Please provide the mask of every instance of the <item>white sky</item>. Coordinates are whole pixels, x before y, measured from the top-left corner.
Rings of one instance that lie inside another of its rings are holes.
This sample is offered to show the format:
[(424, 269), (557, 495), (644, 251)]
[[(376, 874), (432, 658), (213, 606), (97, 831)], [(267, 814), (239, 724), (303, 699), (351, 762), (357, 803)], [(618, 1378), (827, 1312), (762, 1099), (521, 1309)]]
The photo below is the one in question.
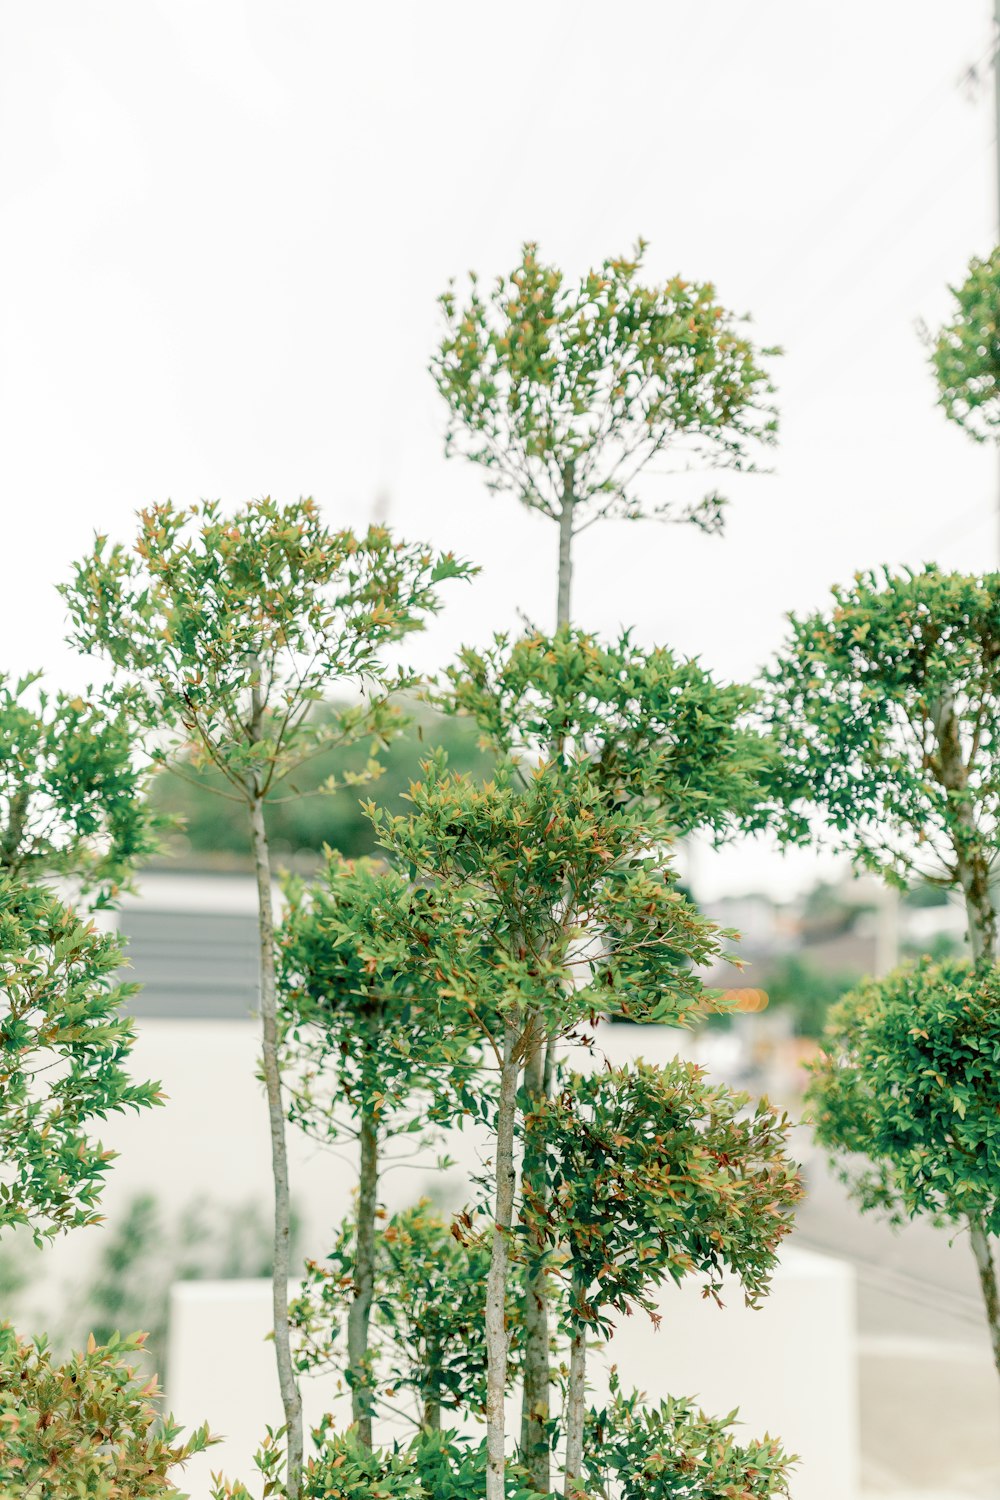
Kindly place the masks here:
[[(732, 676), (749, 677), (780, 643), (784, 611), (821, 604), (830, 584), (867, 565), (929, 561), (971, 570), (996, 564), (997, 455), (968, 443), (937, 411), (915, 320), (934, 322), (947, 310), (946, 284), (996, 238), (992, 95), (958, 87), (970, 63), (989, 64), (990, 0), (842, 0), (836, 7), (794, 0), (636, 0), (615, 10), (583, 0), (519, 4), (154, 1), (35, 3), (0, 6), (0, 415), (1, 671), (44, 665), (58, 684), (78, 686), (94, 672), (63, 646), (63, 606), (54, 589), (97, 529), (128, 538), (133, 510), (154, 500), (314, 495), (335, 524), (365, 525), (379, 492), (390, 496), (390, 524), (481, 562), (477, 585), (459, 592), (416, 651), (428, 669), (525, 613), (548, 626), (554, 609), (555, 528), (485, 490), (480, 470), (442, 458), (443, 410), (425, 369), (437, 328), (436, 297), (452, 274), (509, 270), (526, 238), (573, 272), (648, 238), (650, 275), (714, 279), (726, 304), (753, 313), (758, 339), (785, 347), (777, 372), (783, 432), (771, 475), (733, 479), (725, 539), (644, 523), (594, 527), (579, 543), (575, 615), (602, 632), (626, 623)], [(706, 893), (758, 884), (794, 888), (812, 867), (750, 849), (698, 861)]]

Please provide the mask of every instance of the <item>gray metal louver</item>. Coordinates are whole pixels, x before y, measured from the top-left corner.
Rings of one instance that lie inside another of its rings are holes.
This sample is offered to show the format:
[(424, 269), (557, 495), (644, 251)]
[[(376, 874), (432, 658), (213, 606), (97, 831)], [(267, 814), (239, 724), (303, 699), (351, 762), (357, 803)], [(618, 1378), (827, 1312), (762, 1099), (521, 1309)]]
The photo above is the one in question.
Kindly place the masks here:
[(144, 906), (123, 909), (118, 918), (119, 930), (126, 943), (130, 966), (123, 976), (142, 985), (142, 990), (129, 1001), (127, 1009), (135, 1016), (164, 1018), (244, 1018), (258, 1008), (257, 924), (253, 915), (175, 910), (152, 910)]

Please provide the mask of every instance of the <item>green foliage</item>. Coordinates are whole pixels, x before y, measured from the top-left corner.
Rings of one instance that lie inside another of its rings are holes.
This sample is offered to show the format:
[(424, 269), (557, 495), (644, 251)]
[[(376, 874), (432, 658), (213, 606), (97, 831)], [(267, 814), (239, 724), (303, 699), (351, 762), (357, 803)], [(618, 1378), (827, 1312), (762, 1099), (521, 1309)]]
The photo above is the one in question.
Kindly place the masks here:
[[(371, 1450), (360, 1443), (353, 1429), (341, 1434), (331, 1432), (328, 1422), (313, 1433), (317, 1450), (303, 1471), (302, 1500), (482, 1500), (485, 1485), (486, 1457), (484, 1445), (472, 1443), (452, 1433), (422, 1433), (410, 1445)], [(267, 1440), (255, 1459), (264, 1481), (263, 1496), (283, 1497), (281, 1454), (273, 1439)], [(505, 1500), (536, 1500), (535, 1492), (525, 1487), (517, 1466), (507, 1465)], [(212, 1500), (250, 1500), (251, 1493), (243, 1484), (218, 1481), (212, 1493)]]
[(0, 873), (33, 879), (55, 874), (75, 877), (85, 890), (97, 890), (97, 905), (106, 905), (138, 861), (156, 849), (160, 820), (153, 816), (144, 795), (144, 779), (135, 762), (135, 729), (120, 701), (111, 692), (75, 696), (60, 692), (52, 698), (40, 688), (29, 702), (40, 673), (14, 682), (0, 674)]
[(158, 1392), (154, 1379), (141, 1385), (129, 1361), (141, 1348), (142, 1335), (122, 1340), (116, 1334), (103, 1346), (91, 1339), (85, 1352), (77, 1353), (61, 1364), (55, 1362), (44, 1341), (22, 1342), (7, 1323), (0, 1325), (0, 1496), (7, 1500), (28, 1496), (42, 1500), (133, 1500), (164, 1495), (180, 1496), (176, 1486), (177, 1471), (192, 1454), (202, 1451), (214, 1440), (203, 1426), (183, 1442), (171, 1417), (164, 1422), (155, 1403)]
[[(437, 585), (446, 578), (467, 576), (468, 570), (451, 557), (394, 541), (384, 528), (372, 527), (364, 537), (327, 529), (311, 499), (282, 506), (268, 498), (250, 502), (227, 519), (214, 502), (187, 511), (165, 502), (141, 513), (140, 534), (133, 552), (98, 537), (92, 554), (77, 566), (72, 584), (63, 587), (73, 626), (73, 642), (83, 650), (105, 652), (132, 688), (132, 703), (151, 725), (176, 729), (175, 750), (198, 770), (211, 764), (224, 780), (229, 794), (244, 800), (267, 797), (308, 756), (364, 737), (387, 738), (399, 727), (399, 713), (384, 700), (388, 674), (381, 656), (386, 647), (420, 626), (426, 614), (438, 608)], [(375, 684), (378, 692), (367, 702), (321, 716), (311, 711), (335, 683)]]
[(771, 756), (768, 742), (744, 722), (755, 695), (743, 687), (717, 684), (696, 661), (677, 661), (666, 648), (642, 649), (633, 644), (627, 632), (606, 647), (588, 633), (565, 627), (550, 637), (534, 632), (511, 644), (502, 634), (487, 652), (465, 649), (448, 675), (452, 692), (446, 707), (473, 716), (485, 742), (502, 754), (528, 760), (551, 759), (565, 769), (580, 761), (615, 805), (642, 798), (654, 803), (666, 827), (679, 836), (704, 828), (720, 836), (750, 811), (760, 820), (764, 770)]
[(441, 298), (446, 335), (432, 361), (432, 375), (449, 408), (448, 447), (486, 468), (491, 488), (513, 492), (523, 503), (555, 519), (567, 503), (579, 516), (576, 530), (603, 516), (668, 516), (718, 528), (722, 501), (714, 493), (692, 509), (674, 514), (670, 502), (649, 506), (635, 480), (639, 472), (666, 452), (682, 463), (747, 468), (754, 445), (773, 441), (777, 421), (769, 399), (772, 389), (759, 352), (718, 302), (714, 286), (673, 278), (660, 287), (641, 284), (644, 244), (640, 242), (631, 258), (611, 258), (573, 285), (558, 269), (539, 261), (535, 244), (525, 244), (519, 265), (483, 296), (474, 275), (464, 304), (452, 286)]
[(132, 1022), (121, 1015), (121, 1004), (137, 987), (117, 981), (123, 953), (115, 937), (99, 933), (45, 890), (0, 876), (0, 1158), (0, 1229), (27, 1224), (38, 1240), (74, 1226), (96, 1222), (100, 1189), (113, 1157), (89, 1132), (112, 1111), (137, 1110), (162, 1102), (155, 1083), (131, 1084), (124, 1068), (133, 1040)]
[(444, 1027), (438, 985), (425, 965), (376, 966), (367, 954), (371, 930), (397, 923), (410, 906), (410, 883), (396, 872), (370, 861), (348, 862), (331, 853), (319, 878), (308, 886), (297, 879), (285, 882), (286, 909), (279, 935), (279, 998), (285, 1025), (285, 1076), (291, 1094), (290, 1119), (320, 1140), (357, 1134), (360, 1116), (368, 1115), (382, 1139), (470, 1113), (482, 1091), (470, 1093), (470, 1082), (480, 1062), (468, 1016), (461, 1010)]
[(851, 585), (833, 590), (834, 610), (791, 620), (791, 634), (780, 660), (767, 675), (767, 718), (785, 753), (783, 790), (792, 808), (785, 834), (803, 841), (810, 833), (805, 814), (815, 805), (825, 813), (831, 839), (860, 863), (903, 885), (916, 873), (957, 883), (960, 863), (990, 862), (995, 845), (1000, 794), (1000, 575), (963, 576), (928, 567), (921, 572), (858, 574)]
[(883, 980), (866, 979), (833, 1009), (807, 1094), (819, 1143), (838, 1155), (841, 1176), (863, 1208), (881, 1210), (898, 1222), (922, 1212), (953, 1223), (980, 1219), (991, 1234), (1000, 1233), (1000, 1115), (996, 1109), (1000, 1083), (1000, 971), (978, 971), (958, 959), (937, 964), (925, 959), (914, 966), (902, 966)]
[[(467, 1216), (453, 1228), (435, 1214), (425, 1200), (397, 1214), (379, 1231), (376, 1244), (374, 1316), (377, 1332), (374, 1352), (376, 1405), (381, 1392), (390, 1411), (399, 1412), (398, 1393), (411, 1393), (417, 1400), (416, 1423), (427, 1428), (438, 1426), (442, 1412), (484, 1412), (487, 1356), (481, 1335), (490, 1251), (483, 1235)], [(299, 1368), (346, 1370), (348, 1361), (344, 1333), (353, 1294), (355, 1225), (344, 1223), (331, 1253), (322, 1263), (307, 1262), (304, 1289), (292, 1305), (291, 1318), (299, 1337)], [(516, 1366), (519, 1287), (514, 1283), (508, 1315), (515, 1338), (511, 1370)]]
[(586, 1017), (610, 1009), (631, 1018), (677, 1022), (705, 997), (690, 964), (709, 964), (720, 952), (720, 934), (678, 892), (661, 843), (639, 805), (610, 805), (605, 789), (583, 761), (564, 768), (549, 762), (528, 771), (501, 762), (494, 779), (481, 786), (453, 775), (440, 760), (427, 763), (425, 779), (411, 788), (412, 812), (407, 819), (371, 809), (380, 840), (416, 883), (405, 903), (372, 925), (363, 952), (376, 971), (402, 971), (417, 958), (440, 986), (439, 995), (458, 1013), (466, 1012), (493, 1039), (503, 1023), (520, 1027), (541, 1019), (548, 1035), (566, 1032)]
[(722, 1418), (708, 1416), (689, 1398), (671, 1398), (655, 1407), (644, 1407), (637, 1393), (623, 1396), (615, 1376), (609, 1406), (590, 1415), (584, 1461), (587, 1494), (607, 1500), (768, 1500), (789, 1495), (789, 1470), (796, 1460), (784, 1454), (778, 1442), (768, 1437), (738, 1444), (733, 1433), (737, 1412)]
[(948, 416), (979, 442), (995, 437), (1000, 419), (1000, 251), (998, 247), (987, 259), (972, 258), (966, 282), (952, 290), (955, 302), (952, 320), (941, 327), (931, 345), (931, 361), (939, 388), (939, 402)]
[(527, 1205), (527, 1223), (562, 1249), (571, 1292), (570, 1318), (611, 1335), (611, 1312), (628, 1313), (636, 1305), (655, 1310), (654, 1291), (667, 1276), (678, 1283), (689, 1274), (704, 1276), (706, 1292), (718, 1298), (725, 1269), (740, 1277), (749, 1304), (755, 1306), (767, 1289), (781, 1240), (790, 1231), (793, 1207), (801, 1195), (800, 1178), (786, 1151), (791, 1123), (763, 1101), (748, 1115), (749, 1096), (707, 1083), (702, 1068), (677, 1059), (660, 1068), (642, 1064), (565, 1076), (559, 1093), (536, 1102), (525, 1123), (540, 1139), (548, 1192)]
[[(359, 784), (376, 777), (379, 803), (394, 811), (402, 811), (401, 797), (419, 772), (419, 763), (435, 746), (445, 748), (452, 766), (481, 777), (489, 773), (493, 760), (477, 747), (475, 729), (466, 722), (437, 715), (411, 702), (400, 703), (401, 723), (408, 719), (411, 728), (378, 750), (379, 769), (373, 765), (367, 744), (338, 745), (316, 754), (297, 769), (284, 794), (271, 797), (266, 806), (266, 826), (275, 853), (322, 852), (328, 846), (350, 859), (368, 856), (375, 852), (374, 834), (357, 796), (348, 794)], [(250, 855), (250, 836), (242, 808), (218, 792), (226, 790), (223, 777), (211, 767), (195, 772), (185, 764), (178, 773), (165, 768), (152, 782), (151, 800), (155, 808), (182, 824), (183, 846), (198, 854), (222, 852), (244, 857)], [(345, 796), (322, 795), (333, 787), (343, 788)], [(324, 716), (325, 706), (317, 705), (317, 715)]]

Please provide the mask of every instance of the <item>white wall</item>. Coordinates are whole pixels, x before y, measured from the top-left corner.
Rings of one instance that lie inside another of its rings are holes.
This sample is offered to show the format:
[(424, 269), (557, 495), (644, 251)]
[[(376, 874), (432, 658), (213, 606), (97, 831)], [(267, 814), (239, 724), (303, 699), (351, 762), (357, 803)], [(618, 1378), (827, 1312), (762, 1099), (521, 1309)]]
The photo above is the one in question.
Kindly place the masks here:
[[(659, 1304), (664, 1319), (658, 1331), (644, 1315), (623, 1319), (604, 1356), (591, 1358), (595, 1401), (604, 1400), (609, 1362), (617, 1364), (624, 1385), (640, 1387), (653, 1402), (668, 1394), (697, 1396), (707, 1412), (720, 1416), (740, 1407), (740, 1437), (781, 1436), (787, 1450), (802, 1457), (791, 1488), (796, 1500), (855, 1500), (858, 1478), (858, 1442), (853, 1273), (843, 1264), (815, 1253), (787, 1250), (768, 1298), (760, 1311), (747, 1310), (737, 1289), (726, 1298), (723, 1310), (704, 1300), (695, 1286), (665, 1289)], [(178, 1419), (193, 1426), (205, 1419), (226, 1441), (193, 1462), (184, 1480), (195, 1500), (206, 1500), (211, 1470), (248, 1480), (252, 1456), (267, 1425), (280, 1425), (280, 1408), (272, 1344), (263, 1342), (272, 1323), (268, 1282), (179, 1283), (172, 1293), (169, 1403)], [(349, 1420), (349, 1405), (330, 1379), (303, 1382), (307, 1425), (329, 1408), (343, 1421)]]

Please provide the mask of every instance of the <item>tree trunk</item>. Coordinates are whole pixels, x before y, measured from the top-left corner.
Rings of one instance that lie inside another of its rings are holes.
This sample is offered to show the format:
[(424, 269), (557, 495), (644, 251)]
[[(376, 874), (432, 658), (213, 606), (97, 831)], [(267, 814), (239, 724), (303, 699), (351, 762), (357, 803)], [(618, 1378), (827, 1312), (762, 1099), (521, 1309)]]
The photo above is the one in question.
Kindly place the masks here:
[(559, 544), (557, 610), (557, 629), (570, 625), (570, 605), (573, 567), (572, 550), (574, 511), (574, 465), (572, 459), (565, 467), (563, 475), (563, 491), (559, 516)]
[(485, 1324), (487, 1352), (487, 1453), (486, 1500), (504, 1500), (505, 1482), (505, 1400), (508, 1360), (508, 1338), (505, 1315), (509, 1264), (509, 1234), (512, 1227), (515, 1183), (514, 1136), (519, 1065), (514, 1056), (519, 1034), (509, 1023), (505, 1028), (500, 1081), (495, 1152), (496, 1195), (490, 1266), (487, 1281)]
[(1000, 1375), (1000, 1293), (998, 1289), (995, 1265), (988, 1235), (983, 1220), (969, 1220), (970, 1240), (977, 1266), (990, 1334), (994, 1365)]
[[(550, 1418), (550, 1359), (549, 1292), (544, 1259), (540, 1254), (529, 1264), (524, 1295), (523, 1314), (525, 1342), (521, 1426), (521, 1460), (527, 1470), (531, 1487), (543, 1494), (549, 1493), (551, 1476), (548, 1425)], [(556, 629), (569, 627), (573, 565), (572, 550), (574, 511), (574, 463), (571, 459), (564, 468), (559, 525), (559, 542)], [(525, 1061), (524, 1084), (532, 1101), (547, 1097), (551, 1084), (552, 1041), (541, 1034), (535, 1036)], [(532, 1168), (544, 1143), (533, 1143), (530, 1131), (526, 1136), (523, 1175), (538, 1203), (544, 1207), (546, 1192), (544, 1175), (531, 1184)]]
[(360, 1135), (360, 1168), (354, 1272), (354, 1298), (348, 1314), (348, 1352), (353, 1422), (357, 1425), (359, 1441), (370, 1450), (373, 1440), (372, 1425), (374, 1400), (369, 1359), (369, 1327), (374, 1290), (378, 1176), (378, 1140), (376, 1123), (368, 1108), (364, 1107), (361, 1114)]
[(945, 695), (934, 707), (933, 722), (938, 752), (939, 780), (949, 797), (955, 799), (952, 840), (956, 858), (956, 869), (965, 902), (973, 960), (978, 965), (996, 963), (997, 917), (990, 890), (989, 867), (969, 804), (964, 799), (969, 771), (963, 760), (959, 724), (950, 695)]
[(422, 1427), (425, 1432), (439, 1432), (441, 1428), (441, 1407), (436, 1392), (426, 1395), (423, 1406)]
[[(544, 1256), (540, 1248), (534, 1256), (530, 1244), (527, 1251), (529, 1258), (523, 1306), (524, 1348), (520, 1454), (532, 1488), (543, 1494), (549, 1494), (551, 1480), (548, 1426), (550, 1418), (550, 1348), (548, 1286)], [(526, 1131), (524, 1161), (522, 1166), (523, 1198), (529, 1191), (536, 1200), (544, 1203), (546, 1192), (544, 1173), (538, 1170), (545, 1142), (537, 1139), (538, 1131), (529, 1127)], [(524, 1086), (532, 1105), (546, 1093), (546, 1049), (543, 1036), (539, 1035), (532, 1044), (525, 1063)]]
[(570, 1366), (567, 1393), (567, 1404), (564, 1496), (569, 1500), (578, 1493), (582, 1475), (586, 1388), (586, 1326), (575, 1319), (570, 1351)]
[(269, 851), (262, 800), (258, 795), (251, 800), (251, 826), (256, 872), (259, 919), (260, 994), (263, 1041), (263, 1069), (269, 1116), (274, 1194), (274, 1231), (272, 1284), (275, 1351), (286, 1433), (288, 1500), (299, 1500), (303, 1447), (301, 1399), (292, 1363), (288, 1313), (288, 1291), (290, 1248), (290, 1203), (285, 1125), (285, 1110), (279, 1069), (273, 914)]

